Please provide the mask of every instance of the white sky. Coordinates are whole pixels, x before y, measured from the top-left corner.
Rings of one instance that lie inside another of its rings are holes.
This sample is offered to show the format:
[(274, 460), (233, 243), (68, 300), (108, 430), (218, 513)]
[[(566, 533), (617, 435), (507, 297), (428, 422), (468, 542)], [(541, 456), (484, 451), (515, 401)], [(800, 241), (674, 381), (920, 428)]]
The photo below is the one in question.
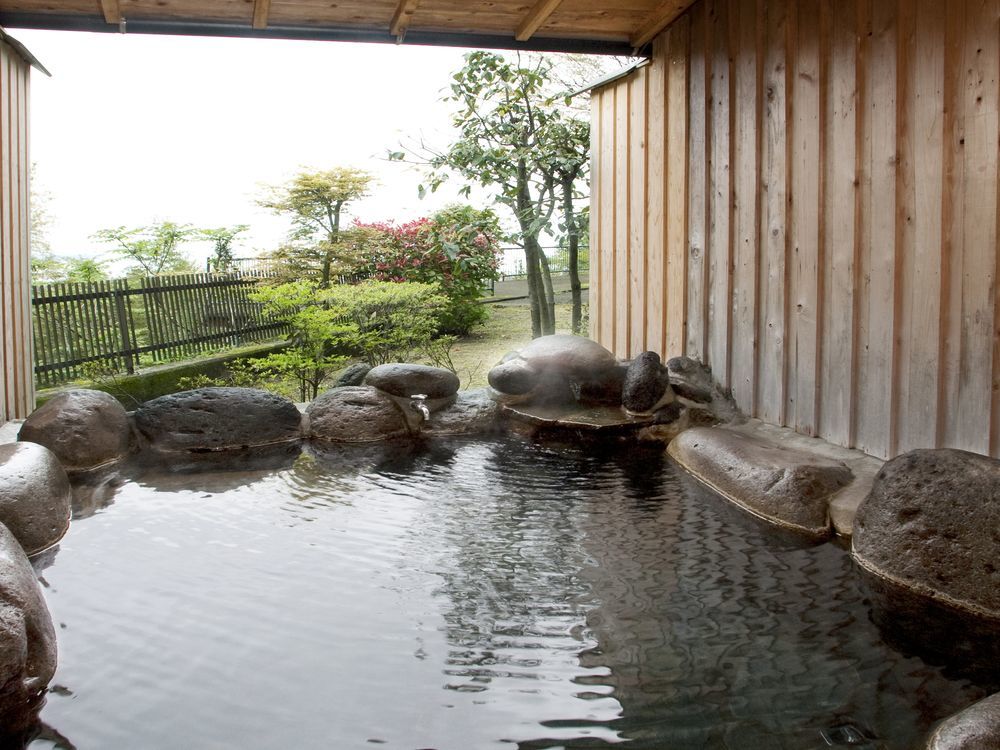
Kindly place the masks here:
[[(448, 143), (449, 108), (439, 101), (452, 73), (461, 67), (465, 50), (411, 46), (55, 32), (9, 29), (52, 72), (52, 79), (32, 71), (30, 148), (39, 188), (50, 195), (48, 241), (59, 255), (102, 255), (108, 248), (88, 238), (99, 229), (123, 225), (131, 227), (163, 220), (213, 227), (244, 223), (252, 226), (237, 256), (271, 248), (286, 234), (287, 222), (253, 205), (262, 183), (282, 183), (301, 167), (355, 166), (377, 173), (378, 184), (372, 196), (354, 205), (351, 213), (364, 221), (416, 218), (456, 199), (455, 187), (421, 201), (415, 192), (421, 173), (385, 159), (386, 152), (422, 136), (430, 143)], [(191, 244), (185, 249), (201, 263), (209, 249)]]

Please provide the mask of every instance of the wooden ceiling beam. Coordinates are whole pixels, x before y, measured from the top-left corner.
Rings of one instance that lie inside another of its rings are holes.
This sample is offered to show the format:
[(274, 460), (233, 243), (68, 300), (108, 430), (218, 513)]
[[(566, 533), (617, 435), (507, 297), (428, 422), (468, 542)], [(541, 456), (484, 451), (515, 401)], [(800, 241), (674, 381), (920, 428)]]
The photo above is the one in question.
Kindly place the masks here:
[(420, 0), (399, 0), (398, 4), (391, 21), (389, 30), (391, 35), (399, 39), (403, 37), (418, 6)]
[(518, 41), (527, 41), (548, 19), (557, 8), (561, 4), (562, 0), (538, 0), (534, 7), (529, 11), (521, 21), (518, 26), (515, 33), (515, 39)]
[(119, 0), (100, 0), (101, 9), (106, 23), (115, 25), (119, 25), (122, 19)]
[(662, 31), (694, 4), (695, 0), (667, 0), (658, 8), (648, 15), (633, 33), (630, 39), (631, 46), (636, 49), (643, 47), (653, 39)]
[(263, 29), (267, 28), (269, 18), (270, 6), (271, 0), (255, 0), (253, 12), (252, 27), (255, 29)]

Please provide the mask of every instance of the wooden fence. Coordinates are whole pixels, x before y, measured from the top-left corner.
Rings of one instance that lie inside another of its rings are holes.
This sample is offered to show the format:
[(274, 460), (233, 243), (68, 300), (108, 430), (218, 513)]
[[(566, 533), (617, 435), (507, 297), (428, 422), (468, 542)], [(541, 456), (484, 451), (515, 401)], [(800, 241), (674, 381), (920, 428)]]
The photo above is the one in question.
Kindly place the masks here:
[(55, 385), (81, 376), (89, 363), (131, 374), (139, 364), (180, 359), (227, 346), (237, 346), (278, 337), (287, 332), (284, 324), (264, 316), (260, 305), (247, 298), (259, 279), (239, 275), (225, 276), (194, 274), (142, 279), (131, 283), (125, 280), (84, 283), (59, 283), (34, 286), (32, 301), (36, 381), (43, 386)]

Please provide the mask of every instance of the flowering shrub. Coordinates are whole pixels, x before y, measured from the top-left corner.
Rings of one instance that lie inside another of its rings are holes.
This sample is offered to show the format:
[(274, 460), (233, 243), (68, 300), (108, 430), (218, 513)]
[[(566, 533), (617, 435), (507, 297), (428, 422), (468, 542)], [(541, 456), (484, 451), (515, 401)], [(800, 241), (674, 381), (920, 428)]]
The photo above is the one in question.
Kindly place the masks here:
[(464, 334), (474, 325), (485, 320), (488, 311), (477, 302), (486, 283), (498, 275), (500, 230), (495, 214), (489, 210), (478, 210), (468, 206), (451, 206), (431, 216), (399, 225), (389, 222), (355, 223), (354, 241), (358, 243), (357, 256), (363, 259), (357, 271), (382, 281), (432, 284), (448, 301), (440, 315), (439, 332)]

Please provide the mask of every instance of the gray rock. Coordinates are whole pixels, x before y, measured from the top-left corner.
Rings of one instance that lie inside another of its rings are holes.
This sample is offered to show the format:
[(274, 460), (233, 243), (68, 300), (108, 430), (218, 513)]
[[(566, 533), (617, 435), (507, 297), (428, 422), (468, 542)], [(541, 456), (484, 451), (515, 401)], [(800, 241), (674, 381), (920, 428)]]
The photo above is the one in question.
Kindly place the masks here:
[(670, 381), (667, 369), (662, 365), (660, 357), (656, 352), (647, 351), (634, 358), (628, 368), (624, 381), (621, 397), (621, 402), (625, 409), (636, 414), (650, 413), (665, 396), (670, 388)]
[(612, 353), (592, 340), (583, 337), (565, 334), (557, 334), (534, 339), (518, 352), (509, 354), (488, 373), (488, 383), (498, 392), (509, 395), (531, 395), (532, 402), (553, 404), (580, 401), (584, 403), (619, 403), (624, 374)]
[(489, 434), (500, 430), (500, 406), (489, 394), (488, 388), (461, 391), (450, 407), (432, 414), (431, 419), (421, 425), (421, 431), (427, 435), (436, 436), (481, 434)]
[(372, 368), (368, 365), (364, 363), (356, 363), (341, 370), (334, 381), (332, 387), (358, 386), (362, 385), (365, 377)]
[(370, 386), (336, 388), (323, 394), (309, 405), (306, 412), (310, 426), (310, 437), (324, 441), (354, 443), (384, 440), (402, 437), (410, 434), (405, 414), (390, 395)]
[(941, 722), (932, 733), (926, 742), (926, 750), (995, 750), (1000, 747), (1000, 692), (983, 699)]
[(1000, 563), (996, 554), (1000, 543), (1000, 460), (954, 449), (913, 450), (886, 463), (876, 476), (870, 492), (858, 509), (853, 528), (852, 554), (869, 594), (874, 620), (886, 630), (890, 638), (905, 642), (918, 650), (976, 664), (1000, 664)]
[(57, 661), (56, 639), (54, 629), (34, 571), (19, 543), (8, 529), (0, 523), (0, 723), (6, 727), (13, 727), (25, 720), (25, 714), (32, 711), (55, 672)]
[(715, 385), (711, 370), (708, 366), (692, 358), (684, 356), (668, 359), (667, 366), (670, 383), (677, 394), (693, 401), (701, 403), (710, 403), (713, 399), (713, 393)]
[(429, 399), (446, 398), (453, 395), (458, 391), (460, 384), (458, 376), (449, 370), (442, 368), (416, 364), (393, 363), (378, 366), (369, 371), (364, 379), (364, 385), (371, 386), (395, 396), (408, 397), (417, 394), (425, 394)]
[(515, 395), (523, 395), (528, 393), (535, 387), (539, 374), (523, 359), (513, 353), (505, 356), (504, 360), (489, 371), (487, 378), (491, 387), (502, 394)]
[(697, 427), (682, 432), (668, 445), (668, 452), (686, 469), (702, 482), (732, 502), (759, 517), (813, 541), (825, 540), (832, 532), (828, 511), (829, 498), (853, 480), (852, 472), (844, 463), (818, 457), (810, 453), (782, 447), (750, 435), (722, 428)]
[(55, 454), (43, 446), (29, 442), (0, 445), (0, 520), (18, 540), (27, 555), (34, 555), (56, 544), (70, 527), (72, 496), (69, 478)]
[(170, 452), (189, 451), (239, 450), (298, 440), (302, 437), (300, 412), (290, 400), (264, 391), (246, 388), (209, 387), (167, 395), (145, 402), (133, 413), (136, 429), (153, 450)]
[(128, 455), (131, 431), (125, 409), (114, 397), (101, 391), (78, 389), (58, 394), (30, 415), (20, 429), (18, 440), (40, 444), (52, 451), (67, 470), (80, 470), (93, 468)]
[(587, 338), (568, 334), (555, 334), (534, 339), (518, 353), (536, 372), (551, 372), (558, 373), (573, 381), (590, 381), (602, 379), (598, 375), (614, 368), (616, 364), (615, 356), (601, 345)]

